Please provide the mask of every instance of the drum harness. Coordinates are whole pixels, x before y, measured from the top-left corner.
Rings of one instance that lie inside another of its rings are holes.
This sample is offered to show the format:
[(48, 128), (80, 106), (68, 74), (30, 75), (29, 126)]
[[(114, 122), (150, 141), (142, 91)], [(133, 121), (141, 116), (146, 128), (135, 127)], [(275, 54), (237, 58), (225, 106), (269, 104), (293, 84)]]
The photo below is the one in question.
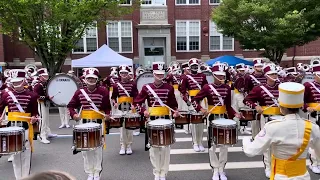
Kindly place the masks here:
[[(278, 106), (279, 107), (278, 101), (277, 100), (272, 94), (265, 86), (261, 85), (260, 88), (262, 88), (262, 90), (266, 92), (269, 97), (271, 98), (274, 103), (274, 104), (271, 105), (264, 109), (262, 110), (264, 111), (270, 108), (274, 105)], [(256, 117), (258, 115), (257, 113)]]

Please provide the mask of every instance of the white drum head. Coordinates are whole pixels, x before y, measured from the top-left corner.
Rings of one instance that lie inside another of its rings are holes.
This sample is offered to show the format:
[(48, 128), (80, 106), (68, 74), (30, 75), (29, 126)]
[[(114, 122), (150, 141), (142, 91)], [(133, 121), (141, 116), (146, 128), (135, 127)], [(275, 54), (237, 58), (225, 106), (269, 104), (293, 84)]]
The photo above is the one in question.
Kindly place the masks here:
[(79, 88), (77, 82), (71, 76), (64, 74), (60, 74), (51, 78), (47, 86), (47, 95), (50, 97), (48, 98), (52, 97), (51, 101), (56, 105), (59, 106), (64, 106), (68, 105), (74, 94)]
[(163, 119), (156, 119), (158, 120), (154, 120), (148, 123), (150, 125), (156, 125), (154, 126), (159, 125), (167, 125), (172, 124), (172, 121), (171, 120)]
[(98, 127), (101, 125), (97, 123), (83, 123), (85, 124), (76, 125), (75, 127), (79, 129), (93, 128)]
[(146, 72), (144, 73), (139, 76), (138, 77), (136, 83), (137, 81), (137, 88), (139, 92), (141, 91), (143, 86), (146, 84), (153, 83), (154, 81), (154, 77), (152, 72)]
[(236, 122), (232, 120), (228, 119), (216, 119), (218, 120), (213, 120), (212, 122), (213, 124), (222, 125), (236, 125)]
[(21, 127), (6, 127), (4, 128), (0, 128), (0, 132), (4, 132), (17, 131), (22, 131), (25, 129)]

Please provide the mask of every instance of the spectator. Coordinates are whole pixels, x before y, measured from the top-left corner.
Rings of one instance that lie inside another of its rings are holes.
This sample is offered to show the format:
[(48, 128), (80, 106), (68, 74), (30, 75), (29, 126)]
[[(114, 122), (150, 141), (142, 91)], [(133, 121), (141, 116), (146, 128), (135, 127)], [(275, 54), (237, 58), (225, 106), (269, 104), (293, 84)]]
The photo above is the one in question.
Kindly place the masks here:
[(68, 174), (64, 172), (54, 171), (47, 171), (45, 172), (38, 173), (28, 176), (30, 177), (27, 177), (21, 180), (75, 180), (77, 179)]

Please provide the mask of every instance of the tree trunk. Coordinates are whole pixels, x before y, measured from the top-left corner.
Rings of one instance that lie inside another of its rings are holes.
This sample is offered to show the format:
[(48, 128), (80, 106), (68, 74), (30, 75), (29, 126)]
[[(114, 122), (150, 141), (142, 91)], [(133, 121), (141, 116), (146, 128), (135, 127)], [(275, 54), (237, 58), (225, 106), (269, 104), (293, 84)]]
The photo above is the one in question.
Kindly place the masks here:
[(261, 54), (263, 55), (270, 60), (270, 61), (275, 63), (276, 64), (280, 64), (281, 61), (284, 53), (286, 51), (282, 49), (278, 49), (274, 48), (272, 49), (265, 49), (265, 52)]

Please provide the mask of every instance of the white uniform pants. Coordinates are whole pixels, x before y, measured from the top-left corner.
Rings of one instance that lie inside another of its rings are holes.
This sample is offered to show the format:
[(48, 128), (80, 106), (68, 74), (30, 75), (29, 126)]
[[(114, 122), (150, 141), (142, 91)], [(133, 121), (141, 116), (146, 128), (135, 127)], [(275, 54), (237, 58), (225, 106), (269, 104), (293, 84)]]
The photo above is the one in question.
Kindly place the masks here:
[[(197, 124), (191, 124), (191, 131), (192, 135), (193, 145), (200, 145), (198, 146), (202, 145), (203, 138), (204, 126), (205, 128), (204, 123), (201, 123)], [(202, 107), (206, 108), (207, 106), (204, 100), (203, 102), (202, 100), (201, 105)], [(192, 106), (190, 109), (194, 109)]]
[(154, 176), (159, 177), (165, 177), (167, 174), (169, 170), (170, 158), (170, 146), (166, 147), (152, 147), (149, 149), (150, 159), (151, 162), (153, 167), (153, 172)]
[(69, 113), (67, 107), (58, 107), (59, 111), (59, 113), (61, 121), (61, 125), (68, 125), (69, 123), (69, 118), (70, 120), (69, 116), (70, 118)]
[(47, 139), (48, 135), (52, 133), (51, 132), (49, 125), (49, 106), (45, 106), (45, 103), (43, 102), (39, 102), (39, 104), (40, 112), (39, 110), (41, 117), (41, 128), (40, 137), (46, 139)]
[(213, 144), (209, 150), (210, 163), (212, 168), (213, 168), (214, 173), (220, 172), (224, 172), (224, 169), (227, 162), (228, 154), (228, 147), (226, 146), (221, 146), (220, 149), (219, 156), (219, 160), (216, 153), (216, 145)]
[(100, 174), (102, 170), (102, 159), (103, 161), (102, 153), (103, 147), (100, 147), (94, 150), (88, 151), (86, 151), (82, 152), (83, 157), (84, 161), (84, 169), (86, 174), (93, 176), (100, 176)]
[(244, 108), (245, 106), (243, 102), (244, 98), (244, 95), (241, 93), (234, 93), (232, 100), (232, 106), (235, 110), (239, 111), (241, 109), (239, 108)]
[(133, 130), (130, 130), (126, 129), (124, 125), (122, 125), (124, 126), (120, 128), (120, 145), (125, 148), (130, 147), (132, 145), (133, 141)]
[[(26, 177), (30, 174), (31, 162), (31, 155), (32, 157), (31, 147), (29, 141), (25, 142), (26, 150), (13, 156), (13, 162), (12, 160), (13, 165), (14, 173), (16, 180), (18, 180)], [(26, 130), (25, 133), (25, 138), (28, 139), (28, 130)]]

